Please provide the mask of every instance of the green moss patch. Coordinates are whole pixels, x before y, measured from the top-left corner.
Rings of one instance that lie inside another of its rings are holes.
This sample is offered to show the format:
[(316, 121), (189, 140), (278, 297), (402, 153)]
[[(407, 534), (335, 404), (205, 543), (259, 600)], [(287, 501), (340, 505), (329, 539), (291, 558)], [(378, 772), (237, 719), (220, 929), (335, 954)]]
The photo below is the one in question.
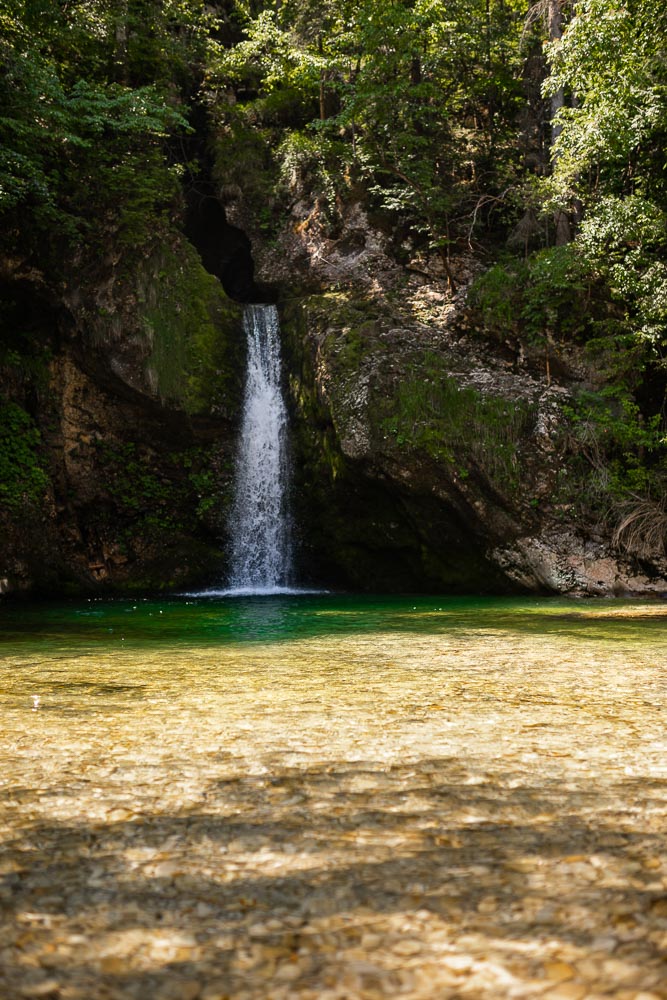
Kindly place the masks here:
[(40, 454), (40, 434), (29, 415), (23, 408), (12, 402), (0, 402), (0, 505), (15, 513), (21, 510), (27, 504), (37, 503), (43, 498), (49, 484), (48, 476), (44, 470)]
[(466, 478), (472, 465), (476, 466), (499, 489), (512, 492), (519, 487), (521, 479), (521, 445), (533, 428), (536, 415), (536, 406), (526, 401), (481, 394), (473, 388), (461, 386), (455, 378), (443, 371), (442, 361), (436, 354), (426, 354), (423, 369), (400, 383), (390, 404), (393, 412), (382, 421), (382, 430), (391, 436), (396, 444), (420, 449), (436, 460), (454, 464), (459, 475)]
[(239, 406), (243, 373), (242, 308), (227, 297), (218, 280), (203, 269), (194, 250), (184, 243), (177, 252), (163, 251), (152, 263), (151, 274), (147, 276), (142, 315), (144, 331), (153, 345), (147, 367), (161, 398), (178, 404), (189, 413), (209, 413), (232, 418)]

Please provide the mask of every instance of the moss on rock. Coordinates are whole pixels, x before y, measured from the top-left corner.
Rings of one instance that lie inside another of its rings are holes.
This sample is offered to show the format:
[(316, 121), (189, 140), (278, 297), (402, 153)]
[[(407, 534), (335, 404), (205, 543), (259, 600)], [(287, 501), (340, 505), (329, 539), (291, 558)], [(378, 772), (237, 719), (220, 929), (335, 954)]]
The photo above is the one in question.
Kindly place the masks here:
[(17, 513), (26, 505), (36, 504), (43, 499), (49, 484), (40, 450), (41, 436), (29, 414), (16, 403), (0, 400), (0, 506)]
[(140, 313), (144, 331), (152, 348), (146, 363), (150, 381), (161, 399), (181, 407), (190, 414), (210, 413), (231, 419), (238, 410), (241, 392), (243, 361), (242, 308), (226, 296), (218, 280), (204, 270), (193, 248), (188, 244), (180, 244), (177, 253), (167, 248), (161, 250), (150, 263), (152, 281), (148, 283)]
[(303, 528), (303, 558), (312, 575), (362, 589), (397, 590), (505, 590), (513, 587), (484, 556), (491, 530), (475, 507), (498, 489), (515, 490), (520, 474), (520, 446), (532, 430), (533, 414), (530, 405), (517, 405), (457, 384), (448, 370), (449, 359), (404, 332), (392, 341), (395, 319), (381, 302), (363, 299), (356, 293), (333, 292), (288, 302), (283, 309), (283, 328), (291, 369), (298, 476), (296, 485), (298, 516)]

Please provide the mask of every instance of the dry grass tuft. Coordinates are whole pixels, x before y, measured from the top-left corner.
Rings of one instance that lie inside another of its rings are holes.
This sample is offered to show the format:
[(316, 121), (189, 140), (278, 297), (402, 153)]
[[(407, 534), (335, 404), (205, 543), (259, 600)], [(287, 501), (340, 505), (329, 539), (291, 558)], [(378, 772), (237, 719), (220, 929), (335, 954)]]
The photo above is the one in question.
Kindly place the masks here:
[(622, 515), (613, 533), (613, 545), (630, 554), (642, 558), (650, 558), (660, 554), (667, 554), (667, 496), (657, 500), (644, 497), (635, 496), (623, 505)]

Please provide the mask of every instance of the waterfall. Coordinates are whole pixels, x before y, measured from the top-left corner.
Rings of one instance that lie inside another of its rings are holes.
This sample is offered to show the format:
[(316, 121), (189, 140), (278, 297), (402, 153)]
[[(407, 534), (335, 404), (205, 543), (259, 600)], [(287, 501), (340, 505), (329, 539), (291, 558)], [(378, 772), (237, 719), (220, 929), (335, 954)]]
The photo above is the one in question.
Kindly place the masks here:
[(231, 568), (229, 584), (232, 590), (250, 592), (275, 592), (288, 587), (292, 571), (291, 530), (288, 500), (290, 478), (287, 448), (287, 412), (281, 389), (281, 363), (278, 313), (274, 306), (248, 305), (244, 314), (244, 327), (247, 339), (248, 360), (242, 420), (236, 460), (235, 489), (229, 526), (231, 542)]

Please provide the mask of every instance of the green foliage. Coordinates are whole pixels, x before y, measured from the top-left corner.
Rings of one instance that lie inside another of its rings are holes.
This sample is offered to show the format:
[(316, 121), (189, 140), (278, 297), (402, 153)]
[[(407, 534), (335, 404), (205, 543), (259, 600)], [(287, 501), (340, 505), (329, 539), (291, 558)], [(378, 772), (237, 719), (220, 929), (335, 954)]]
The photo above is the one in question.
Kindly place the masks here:
[(468, 298), (470, 305), (479, 310), (484, 327), (488, 332), (500, 336), (506, 336), (508, 332), (517, 330), (522, 306), (522, 291), (528, 279), (528, 264), (522, 260), (510, 259), (505, 263), (498, 263), (494, 265), (477, 278), (470, 291)]
[(171, 456), (175, 466), (187, 472), (187, 504), (189, 510), (193, 510), (196, 518), (210, 526), (212, 515), (214, 523), (219, 523), (221, 510), (226, 509), (231, 501), (231, 484), (234, 474), (234, 462), (230, 453), (220, 450), (219, 446), (209, 448), (199, 447), (192, 448), (185, 452)]
[(97, 461), (104, 486), (114, 503), (123, 526), (122, 532), (125, 543), (130, 543), (137, 534), (153, 542), (161, 542), (167, 534), (182, 532), (192, 533), (199, 524), (210, 528), (209, 521), (225, 499), (221, 488), (220, 475), (221, 456), (209, 449), (198, 447), (161, 457), (159, 473), (155, 471), (155, 459), (146, 448), (134, 442), (114, 443), (99, 441), (97, 445)]
[[(378, 207), (397, 216), (414, 234), (444, 256), (451, 241), (468, 229), (480, 196), (478, 173), (483, 171), (487, 191), (507, 182), (509, 172), (498, 154), (510, 142), (519, 99), (520, 45), (523, 12), (521, 4), (430, 0), (317, 4), (310, 2), (270, 4), (260, 8), (240, 3), (245, 38), (211, 60), (207, 82), (223, 132), (239, 114), (229, 102), (230, 89), (255, 119), (255, 127), (276, 129), (273, 153), (283, 180), (294, 195), (306, 187), (330, 209), (344, 186), (362, 180)], [(224, 101), (212, 96), (225, 90)]]
[(99, 462), (110, 475), (106, 485), (126, 510), (133, 513), (144, 512), (147, 507), (168, 507), (170, 491), (168, 485), (161, 481), (153, 471), (150, 463), (140, 453), (138, 446), (133, 443), (111, 445), (100, 441), (97, 445)]
[(211, 37), (221, 26), (216, 10), (201, 0), (73, 0), (55, 5), (49, 0), (4, 0), (0, 10), (11, 24), (19, 24), (18, 31), (29, 37), (40, 39), (45, 53), (58, 69), (64, 84), (69, 85), (81, 78), (83, 68), (87, 79), (117, 81), (136, 88), (149, 83), (172, 84), (175, 80), (179, 86), (192, 87), (195, 73), (202, 68), (211, 44)]
[(155, 216), (172, 206), (177, 189), (176, 176), (164, 160), (164, 142), (168, 135), (185, 127), (185, 121), (166, 94), (154, 85), (130, 86), (126, 81), (104, 78), (101, 46), (111, 44), (113, 23), (100, 2), (80, 3), (58, 8), (54, 19), (37, 3), (10, 4), (0, 3), (0, 18), (6, 30), (0, 48), (4, 71), (0, 78), (0, 215), (7, 243), (4, 252), (34, 254), (40, 264), (55, 269), (63, 263), (63, 240), (73, 253), (75, 247), (94, 245), (102, 234), (115, 233), (122, 244), (132, 244), (154, 232)]
[(556, 333), (561, 337), (571, 337), (580, 333), (586, 322), (585, 309), (583, 301), (585, 272), (580, 257), (570, 245), (561, 247), (547, 248), (533, 255), (527, 265), (527, 283), (522, 289), (523, 299), (521, 314), (529, 338), (535, 340)]
[(571, 406), (563, 410), (569, 426), (564, 441), (564, 458), (559, 477), (559, 500), (576, 516), (589, 523), (592, 515), (611, 536), (615, 545), (630, 555), (651, 559), (667, 545), (667, 513), (665, 509), (665, 496), (667, 492), (667, 437), (659, 414), (646, 419), (632, 398), (617, 387), (597, 393), (583, 392)]
[(537, 343), (555, 337), (566, 339), (580, 336), (586, 332), (589, 322), (586, 295), (586, 266), (575, 246), (568, 246), (548, 248), (534, 254), (526, 260), (512, 259), (496, 264), (476, 280), (469, 295), (469, 303), (479, 311), (486, 330), (501, 339), (511, 332), (524, 337), (528, 343)]
[(594, 215), (586, 217), (582, 222), (577, 238), (577, 243), (586, 260), (597, 265), (605, 262), (609, 267), (624, 264), (628, 250), (639, 250), (644, 254), (662, 250), (667, 243), (667, 221), (664, 212), (654, 204), (637, 195), (628, 195), (623, 199), (612, 196), (605, 196), (596, 203)]
[(469, 295), (469, 304), (478, 311), (486, 332), (503, 341), (510, 333), (533, 345), (545, 340), (585, 342), (588, 355), (613, 383), (631, 389), (639, 386), (645, 368), (662, 363), (667, 345), (667, 264), (663, 259), (666, 235), (665, 216), (656, 207), (635, 195), (623, 199), (605, 198), (585, 217), (572, 244), (540, 250), (525, 260), (509, 258), (493, 266), (476, 280)]
[(562, 87), (571, 97), (557, 117), (558, 134), (554, 147), (553, 174), (545, 188), (545, 207), (584, 214), (574, 244), (591, 283), (596, 281), (615, 305), (606, 326), (603, 317), (595, 316), (598, 342), (606, 335), (616, 344), (629, 337), (642, 344), (644, 361), (663, 358), (667, 340), (667, 176), (664, 169), (665, 123), (667, 116), (667, 76), (664, 57), (664, 39), (667, 32), (667, 11), (661, 0), (631, 0), (625, 5), (612, 0), (578, 0), (563, 38), (550, 45), (551, 75), (545, 89), (550, 95)]
[(270, 128), (259, 126), (253, 112), (243, 106), (216, 108), (214, 114), (216, 126), (212, 141), (212, 146), (215, 160), (214, 173), (215, 177), (232, 197), (242, 192), (251, 205), (255, 206), (263, 229), (269, 228), (278, 180), (278, 170), (272, 151), (275, 139)]
[(256, 17), (246, 17), (246, 37), (230, 49), (218, 51), (216, 60), (212, 62), (209, 71), (212, 78), (224, 80), (228, 84), (242, 83), (262, 88), (267, 95), (281, 89), (296, 94), (315, 90), (320, 70), (325, 64), (324, 59), (316, 54), (307, 44), (299, 44), (298, 36), (283, 28), (277, 11), (267, 8), (260, 11)]
[(149, 540), (159, 540), (165, 533), (182, 529), (178, 491), (173, 482), (157, 474), (149, 457), (135, 443), (115, 444), (99, 441), (97, 445), (97, 460), (105, 488), (114, 500), (123, 523), (123, 538), (126, 543), (138, 533)]
[(629, 195), (624, 198), (609, 196), (600, 199), (584, 220), (576, 239), (576, 245), (592, 277), (604, 281), (613, 300), (622, 304), (626, 330), (644, 343), (648, 352), (658, 356), (667, 342), (667, 264), (664, 259), (667, 242), (667, 216), (663, 210), (637, 195)]
[(285, 193), (296, 193), (307, 183), (309, 190), (318, 196), (327, 220), (331, 222), (335, 220), (337, 200), (345, 186), (341, 166), (344, 161), (345, 151), (343, 144), (322, 134), (311, 132), (301, 131), (288, 132), (275, 153), (279, 163), (281, 187)]
[(630, 495), (650, 495), (658, 476), (667, 471), (667, 440), (659, 413), (646, 420), (637, 404), (620, 389), (615, 388), (597, 393), (587, 392), (580, 395), (573, 406), (564, 408), (564, 413), (570, 422), (571, 432), (570, 447), (574, 454), (583, 457), (590, 470), (597, 474), (592, 488), (600, 488), (607, 500), (624, 500)]
[(202, 470), (190, 473), (189, 480), (198, 497), (198, 501), (195, 513), (198, 518), (200, 518), (210, 511), (214, 509), (219, 500), (217, 488), (216, 477), (211, 469), (202, 469)]
[(473, 471), (483, 474), (501, 491), (514, 492), (520, 486), (521, 464), (521, 445), (534, 423), (535, 409), (529, 402), (484, 395), (469, 387), (461, 387), (458, 381), (443, 371), (441, 359), (436, 355), (426, 355), (424, 371), (408, 378), (400, 384), (393, 404), (394, 412), (383, 420), (383, 430), (394, 437), (396, 444), (420, 449), (438, 460), (456, 465), (459, 474), (464, 478)]
[(565, 195), (569, 187), (586, 196), (607, 192), (618, 194), (641, 192), (646, 196), (663, 198), (665, 193), (665, 174), (652, 158), (662, 153), (667, 99), (664, 64), (664, 39), (667, 29), (667, 12), (661, 0), (631, 0), (626, 5), (613, 0), (578, 0), (574, 8), (574, 14), (561, 40), (552, 43), (550, 50), (552, 73), (546, 87), (548, 94), (563, 86), (576, 96), (576, 102), (560, 111), (559, 120), (562, 127), (555, 146), (557, 158), (554, 174), (554, 187)]
[(39, 344), (30, 342), (27, 337), (23, 337), (20, 331), (4, 331), (0, 323), (0, 337), (5, 343), (0, 342), (0, 375), (6, 376), (12, 383), (20, 385), (31, 385), (41, 392), (47, 389), (49, 378), (49, 370), (48, 365), (51, 358), (51, 353), (50, 349)]
[(6, 401), (0, 401), (0, 506), (14, 513), (19, 513), (26, 505), (38, 503), (43, 498), (49, 483), (40, 454), (41, 437), (31, 418), (27, 412), (15, 403)]

